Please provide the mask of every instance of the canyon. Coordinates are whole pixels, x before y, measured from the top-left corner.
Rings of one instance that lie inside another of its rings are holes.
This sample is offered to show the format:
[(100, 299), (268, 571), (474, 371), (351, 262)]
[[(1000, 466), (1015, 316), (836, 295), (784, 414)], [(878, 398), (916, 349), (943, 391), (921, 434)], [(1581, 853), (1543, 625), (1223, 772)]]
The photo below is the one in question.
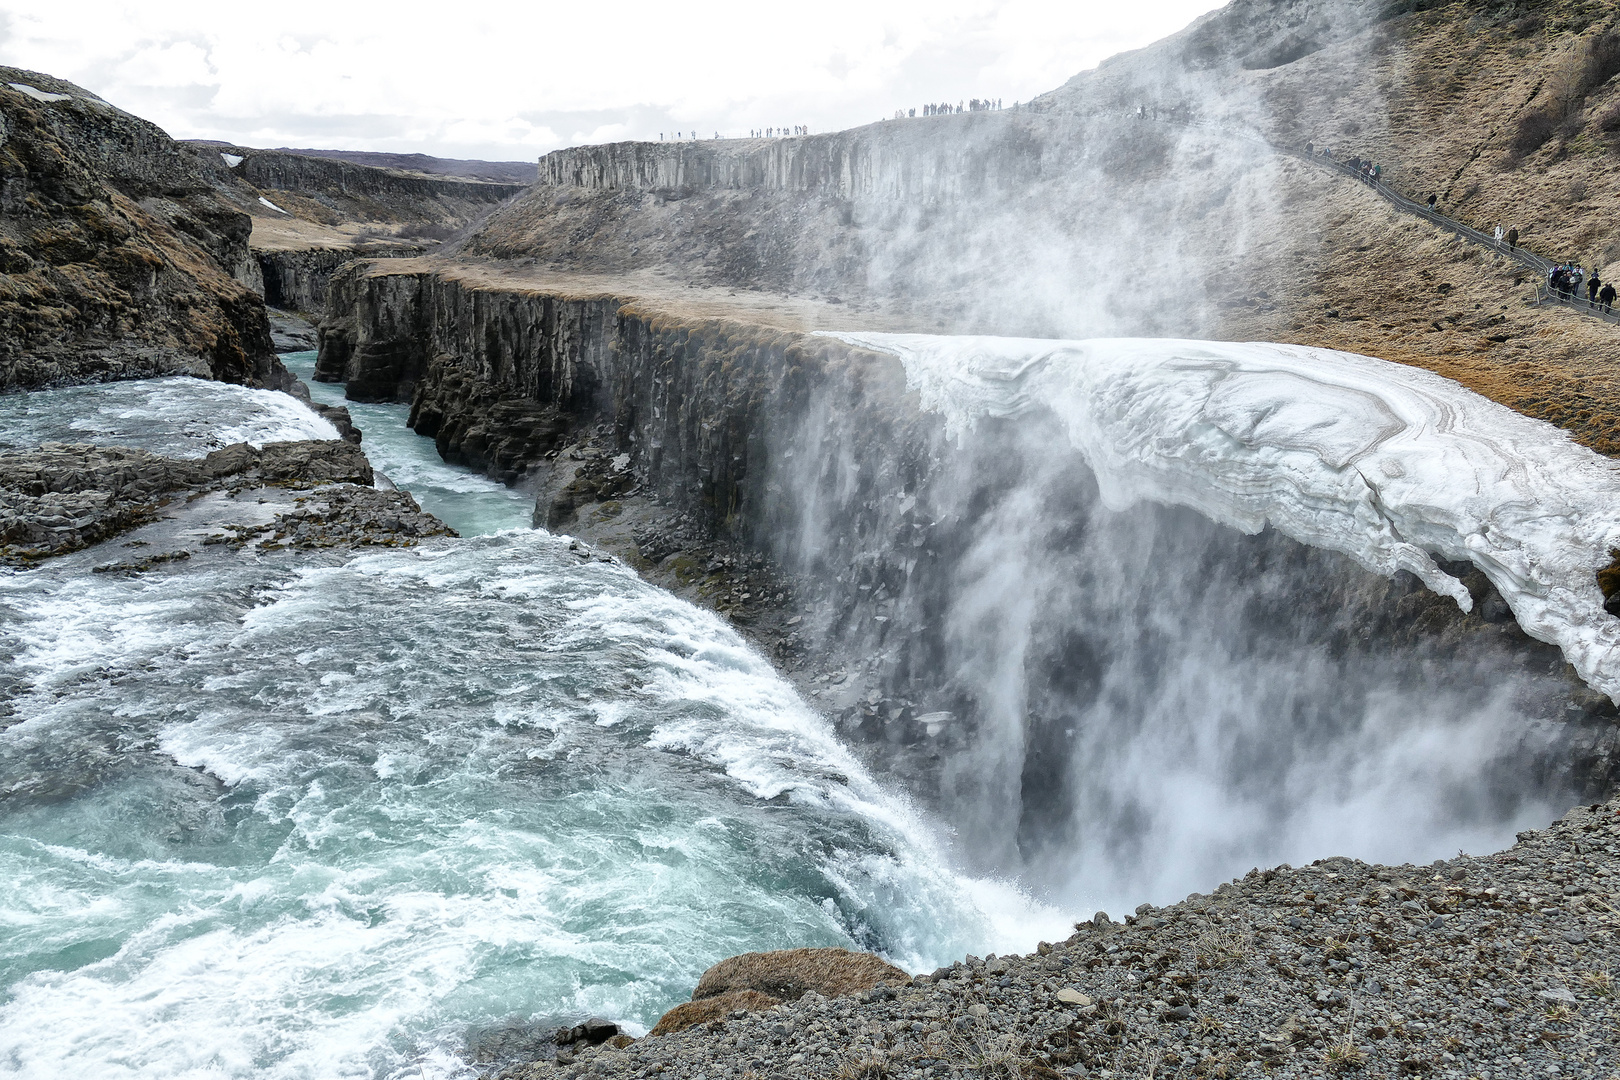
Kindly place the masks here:
[[(174, 141), (74, 85), (20, 69), (3, 73), (7, 327), (0, 388), (24, 391), (182, 373), (310, 400), (309, 384), (433, 442), (438, 458), (533, 498), (533, 527), (461, 538), (362, 463), (347, 412), (328, 403), (318, 442), (282, 416), (279, 440), (185, 456), (43, 442), (0, 454), (8, 610), (44, 636), (27, 573), (54, 599), (88, 589), (95, 620), (144, 588), (207, 626), (207, 645), (146, 653), (117, 634), (82, 685), (20, 639), (3, 644), (28, 673), (0, 683), (23, 814), (53, 798), (32, 716), (98, 716), (126, 682), (176, 664), (178, 729), (138, 725), (139, 763), (115, 765), (99, 730), (73, 745), (100, 777), (135, 769), (187, 815), (172, 844), (216, 844), (222, 818), (325, 858), (301, 808), (338, 784), (374, 830), (456, 868), (445, 894), (517, 909), (542, 894), (614, 957), (543, 953), (528, 976), (490, 967), (526, 1020), (368, 1052), (402, 1069), (442, 1051), (517, 1075), (699, 1075), (712, 1055), (783, 1075), (944, 1076), (969, 1055), (982, 1075), (1072, 1076), (1183, 1065), (1199, 1076), (1375, 1067), (1463, 1076), (1461, 1061), (1597, 1069), (1607, 1051), (1559, 1024), (1612, 1022), (1613, 795), (1619, 770), (1620, 520), (1606, 498), (1620, 446), (1620, 341), (1612, 324), (1539, 301), (1522, 264), (1399, 209), (1318, 160), (1322, 147), (1383, 162), (1387, 182), (1482, 230), (1509, 221), (1537, 253), (1612, 269), (1620, 24), (1590, 1), (1234, 2), (1179, 33), (1006, 110), (896, 120), (815, 136), (571, 147), (542, 157), (531, 185), (492, 168)], [(550, 1031), (650, 1027), (720, 955), (809, 944), (878, 950), (902, 967), (824, 993), (741, 985), (686, 1031), (571, 1050)], [(569, 904), (583, 862), (620, 904), (674, 866), (687, 914), (726, 890), (746, 899), (684, 933), (657, 907), (657, 961)], [(446, 773), (487, 833), (463, 851), (435, 810), (398, 816), (390, 785)], [(1032, 955), (979, 958), (999, 916), (1059, 930)], [(588, 801), (604, 850), (559, 855), (525, 837), (597, 835), (532, 792)], [(465, 928), (485, 919), (525, 942), (532, 926), (483, 909), (433, 930), (473, 957), (504, 953)], [(627, 761), (658, 779), (646, 813), (605, 800)], [(159, 558), (229, 499), (232, 518), (195, 558)], [(391, 885), (342, 917), (373, 930), (410, 905)], [(1530, 1041), (1476, 1041), (1482, 1024), (1538, 1025), (1548, 1001), (1569, 1009)], [(174, 632), (139, 604), (131, 617), (157, 641)], [(155, 550), (89, 566), (114, 541)]]

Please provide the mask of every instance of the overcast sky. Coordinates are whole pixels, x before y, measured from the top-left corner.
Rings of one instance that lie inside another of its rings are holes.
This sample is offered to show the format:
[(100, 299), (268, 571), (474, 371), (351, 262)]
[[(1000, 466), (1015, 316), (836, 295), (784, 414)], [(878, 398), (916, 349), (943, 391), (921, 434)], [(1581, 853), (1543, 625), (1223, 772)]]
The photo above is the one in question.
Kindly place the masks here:
[(140, 4), (80, 0), (0, 0), (0, 62), (73, 80), (181, 138), (213, 138), (251, 145), (383, 150), (502, 160), (531, 159), (561, 145), (656, 137), (679, 130), (740, 135), (755, 127), (803, 124), (818, 132), (868, 123), (903, 107), (975, 97), (1026, 100), (1117, 52), (1146, 45), (1221, 5), (1210, 0), (1000, 0), (825, 0), (800, 6), (733, 2), (508, 3), (503, 0), (425, 4), (293, 0), (258, 6), (214, 0), (146, 0)]

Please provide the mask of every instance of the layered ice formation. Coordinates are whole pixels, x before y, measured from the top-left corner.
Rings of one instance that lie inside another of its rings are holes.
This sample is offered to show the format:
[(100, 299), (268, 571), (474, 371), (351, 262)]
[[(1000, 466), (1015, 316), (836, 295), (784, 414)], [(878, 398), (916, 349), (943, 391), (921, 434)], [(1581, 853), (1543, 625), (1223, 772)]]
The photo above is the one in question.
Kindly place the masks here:
[(1469, 611), (1471, 594), (1435, 560), (1472, 562), (1495, 585), (1528, 635), (1558, 646), (1585, 682), (1620, 704), (1620, 621), (1606, 612), (1596, 575), (1620, 544), (1620, 465), (1576, 444), (1562, 430), (1510, 410), (1426, 370), (1343, 352), (1301, 346), (1152, 339), (1060, 340), (841, 333), (829, 335), (856, 346), (900, 357), (924, 409), (941, 414), (957, 439), (983, 417), (1014, 417), (1040, 407), (1053, 410), (1095, 473), (1105, 505), (1118, 510), (1142, 500), (1191, 507), (1220, 523), (1253, 534), (1270, 525), (1299, 542), (1344, 553), (1370, 571), (1390, 575), (1404, 569)]

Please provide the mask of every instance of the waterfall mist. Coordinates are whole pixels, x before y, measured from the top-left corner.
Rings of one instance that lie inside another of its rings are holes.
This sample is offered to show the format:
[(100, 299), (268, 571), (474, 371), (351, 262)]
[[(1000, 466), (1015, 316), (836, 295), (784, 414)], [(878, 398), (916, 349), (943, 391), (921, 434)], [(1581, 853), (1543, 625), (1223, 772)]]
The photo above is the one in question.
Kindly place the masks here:
[(938, 415), (899, 420), (866, 407), (884, 392), (874, 372), (856, 370), (829, 382), (769, 453), (774, 499), (768, 540), (784, 563), (825, 586), (810, 631), (820, 649), (848, 660), (881, 695), (835, 700), (844, 730), (921, 788), (956, 831), (956, 855), (976, 871), (1013, 875), (1066, 906), (1107, 908), (1166, 902), (1256, 867), (1340, 855), (1398, 864), (1502, 847), (1526, 824), (1542, 824), (1602, 781), (1581, 771), (1588, 737), (1567, 710), (1595, 707), (1555, 648), (1526, 638), (1485, 576), (1466, 564), (1444, 563), (1476, 600), (1469, 615), (1403, 570), (1392, 578), (1368, 572), (1345, 555), (1299, 543), (1270, 528), (1249, 536), (1192, 510), (1147, 502), (1111, 510), (1062, 419), (1047, 407), (982, 421), (953, 441)]

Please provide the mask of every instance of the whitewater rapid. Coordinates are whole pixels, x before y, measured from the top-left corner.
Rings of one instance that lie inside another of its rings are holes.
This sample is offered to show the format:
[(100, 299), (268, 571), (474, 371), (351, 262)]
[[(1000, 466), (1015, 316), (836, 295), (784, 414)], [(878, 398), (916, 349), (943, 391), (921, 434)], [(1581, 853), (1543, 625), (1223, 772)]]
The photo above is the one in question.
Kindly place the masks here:
[[(871, 776), (781, 678), (722, 620), (645, 583), (627, 568), (539, 530), (508, 529), (409, 549), (342, 555), (195, 547), (189, 561), (135, 576), (90, 573), (108, 554), (91, 548), (26, 572), (0, 571), (0, 1073), (30, 1076), (86, 1073), (104, 1077), (466, 1077), (480, 1033), (508, 1024), (538, 1032), (597, 1013), (641, 1029), (686, 996), (709, 963), (746, 950), (828, 944), (877, 949), (912, 970), (1066, 934), (1067, 918), (1004, 885), (957, 876), (929, 820)], [(39, 393), (3, 403), (45, 439), (65, 433), (194, 454), (223, 439), (310, 437), (324, 420), (249, 391), (181, 379)], [(156, 548), (187, 536), (183, 517), (108, 543)], [(471, 522), (510, 515), (510, 493), (488, 491), (484, 510), (464, 503)], [(202, 390), (212, 410), (186, 419), (176, 397)]]
[(1620, 467), (1545, 422), (1530, 419), (1429, 371), (1363, 356), (1306, 346), (1148, 339), (1058, 340), (851, 333), (825, 335), (900, 359), (924, 409), (941, 414), (957, 439), (984, 417), (1016, 417), (1040, 408), (1053, 410), (1094, 472), (1105, 504), (1115, 510), (1146, 501), (1190, 507), (1221, 524), (1252, 534), (1269, 526), (1305, 544), (1344, 553), (1369, 571), (1389, 576), (1406, 569), (1466, 611), (1473, 605), (1467, 589), (1435, 560), (1472, 562), (1497, 588), (1528, 635), (1558, 646), (1585, 682), (1620, 704), (1620, 621), (1607, 613), (1595, 576), (1620, 546)]

